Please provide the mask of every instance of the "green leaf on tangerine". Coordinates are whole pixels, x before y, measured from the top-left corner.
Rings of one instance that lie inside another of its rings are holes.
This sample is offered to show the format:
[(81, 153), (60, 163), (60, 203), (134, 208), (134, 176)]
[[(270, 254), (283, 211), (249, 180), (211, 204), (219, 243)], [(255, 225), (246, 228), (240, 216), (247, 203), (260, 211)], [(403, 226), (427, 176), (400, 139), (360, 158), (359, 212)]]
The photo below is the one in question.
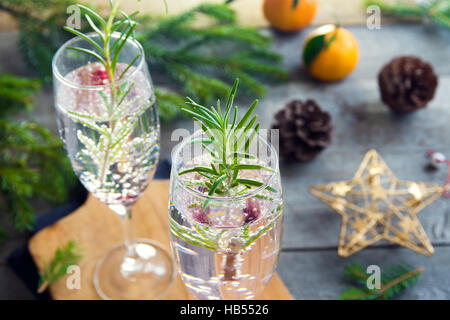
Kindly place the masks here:
[(303, 55), (303, 61), (307, 67), (308, 66), (309, 66), (313, 60), (317, 57), (325, 45), (325, 34), (321, 35), (319, 35), (310, 39), (307, 43), (304, 50)]
[(292, 9), (295, 9), (297, 6), (299, 2), (299, 0), (293, 0)]

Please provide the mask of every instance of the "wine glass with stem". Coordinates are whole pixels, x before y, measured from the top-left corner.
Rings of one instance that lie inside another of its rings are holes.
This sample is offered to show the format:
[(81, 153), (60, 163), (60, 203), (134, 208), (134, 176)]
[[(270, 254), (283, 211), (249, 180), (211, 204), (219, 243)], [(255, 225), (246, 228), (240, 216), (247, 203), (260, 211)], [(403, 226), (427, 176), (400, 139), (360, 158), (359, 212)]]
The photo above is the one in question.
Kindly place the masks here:
[(123, 243), (109, 250), (98, 262), (94, 276), (94, 285), (100, 297), (104, 299), (155, 299), (161, 297), (173, 283), (174, 273), (173, 261), (168, 252), (157, 242), (146, 239), (134, 239), (132, 228), (132, 207), (152, 179), (159, 157), (159, 124), (154, 89), (141, 45), (134, 39), (119, 32), (110, 32), (115, 19), (110, 21), (100, 20), (101, 24), (105, 23), (105, 31), (78, 35), (62, 45), (56, 53), (52, 61), (55, 106), (60, 134), (74, 170), (83, 185), (90, 192), (119, 216), (123, 222), (125, 238)]

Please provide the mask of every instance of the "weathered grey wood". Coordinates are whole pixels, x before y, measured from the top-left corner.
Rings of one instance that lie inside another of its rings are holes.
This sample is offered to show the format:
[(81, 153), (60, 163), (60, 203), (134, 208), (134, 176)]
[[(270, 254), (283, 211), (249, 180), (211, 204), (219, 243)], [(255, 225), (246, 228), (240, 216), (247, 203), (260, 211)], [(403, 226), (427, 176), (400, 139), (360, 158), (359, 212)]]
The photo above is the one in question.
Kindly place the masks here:
[[(336, 246), (340, 230), (340, 216), (309, 194), (307, 189), (310, 185), (351, 179), (366, 151), (372, 148), (377, 149), (388, 165), (399, 179), (442, 184), (445, 179), (446, 169), (431, 171), (425, 169), (428, 160), (425, 153), (429, 147), (450, 155), (450, 127), (447, 122), (450, 117), (450, 95), (447, 89), (450, 85), (448, 58), (450, 51), (450, 32), (446, 30), (434, 31), (418, 26), (388, 26), (379, 31), (372, 31), (359, 27), (351, 28), (360, 43), (361, 55), (359, 66), (353, 74), (343, 81), (332, 84), (324, 84), (309, 80), (299, 68), (298, 57), (291, 53), (297, 52), (305, 34), (299, 34), (291, 38), (277, 38), (277, 49), (284, 53), (286, 67), (290, 70), (295, 70), (288, 84), (272, 87), (258, 109), (266, 127), (272, 123), (273, 114), (288, 102), (294, 99), (314, 99), (327, 111), (332, 115), (335, 129), (333, 144), (315, 160), (308, 164), (281, 164), (282, 180), (286, 205), (286, 229), (283, 244), (284, 248), (308, 248)], [(434, 99), (427, 108), (410, 115), (399, 115), (392, 113), (380, 100), (376, 76), (382, 65), (398, 54), (416, 54), (431, 62), (440, 76), (438, 89)], [(418, 215), (433, 243), (450, 243), (450, 230), (448, 200), (441, 199)]]
[(409, 250), (401, 248), (378, 249), (367, 249), (357, 253), (350, 258), (339, 258), (335, 251), (309, 251), (281, 252), (277, 269), (278, 273), (290, 291), (296, 299), (337, 299), (340, 293), (348, 287), (355, 285), (344, 278), (344, 267), (353, 261), (360, 263), (365, 268), (370, 265), (377, 265), (381, 268), (381, 272), (390, 266), (405, 263), (417, 268), (424, 267), (425, 269), (415, 285), (409, 288), (403, 293), (399, 295), (397, 299), (450, 299), (450, 278), (448, 274), (448, 266), (450, 251), (450, 247), (439, 247), (431, 258), (422, 255), (413, 253)]
[[(356, 70), (346, 81), (352, 79), (372, 78), (372, 74), (377, 72), (383, 64), (395, 56), (405, 54), (412, 54), (417, 55), (433, 63), (437, 68), (439, 75), (450, 74), (450, 67), (448, 64), (448, 53), (450, 49), (450, 34), (448, 30), (431, 26), (425, 26), (413, 24), (397, 24), (395, 25), (382, 25), (380, 30), (370, 30), (363, 26), (351, 26), (345, 27), (354, 34), (358, 42), (360, 49), (360, 62)], [(294, 73), (298, 70), (301, 53), (300, 49), (303, 45), (304, 40), (313, 28), (308, 28), (298, 33), (292, 34), (282, 34), (276, 33), (276, 37), (274, 43), (275, 50), (283, 54), (283, 62), (287, 69)], [(297, 74), (293, 79), (301, 79), (302, 77)]]
[[(343, 81), (331, 84), (323, 84), (309, 79), (301, 69), (300, 60), (302, 43), (311, 29), (292, 35), (276, 35), (274, 48), (283, 55), (285, 68), (291, 73), (289, 82), (271, 87), (261, 102), (258, 110), (263, 127), (270, 127), (274, 113), (292, 99), (314, 99), (333, 116), (335, 131), (333, 144), (310, 164), (281, 164), (282, 179), (286, 209), (285, 232), (283, 240), (283, 248), (278, 269), (280, 275), (297, 299), (333, 299), (347, 285), (342, 276), (343, 266), (351, 260), (384, 266), (404, 261), (416, 266), (425, 266), (426, 271), (415, 289), (411, 289), (403, 298), (450, 298), (448, 270), (450, 253), (450, 223), (449, 200), (440, 199), (418, 215), (435, 248), (435, 254), (428, 258), (406, 249), (387, 247), (364, 250), (347, 259), (338, 258), (336, 250), (340, 228), (340, 216), (308, 193), (308, 187), (313, 184), (323, 184), (331, 181), (350, 179), (356, 170), (365, 152), (371, 148), (377, 149), (388, 165), (399, 179), (441, 183), (445, 180), (445, 168), (432, 172), (424, 170), (427, 161), (425, 150), (430, 147), (450, 156), (450, 93), (447, 89), (450, 85), (450, 30), (429, 28), (417, 25), (383, 25), (381, 30), (369, 30), (364, 27), (349, 27), (356, 37), (360, 45), (360, 62), (355, 72)], [(415, 54), (432, 63), (439, 76), (439, 86), (435, 98), (426, 109), (410, 115), (400, 116), (393, 114), (380, 102), (376, 77), (383, 64), (400, 54)], [(12, 33), (0, 33), (0, 61), (4, 70), (20, 74), (28, 74), (25, 65), (18, 58), (16, 35)], [(38, 107), (30, 114), (36, 121), (50, 127), (56, 134), (56, 125), (51, 88), (38, 95)], [(9, 279), (0, 281), (0, 297), (30, 298), (30, 294), (25, 290), (5, 267), (0, 265), (0, 279)], [(176, 142), (170, 141), (171, 132), (177, 128), (192, 128), (192, 122), (184, 120), (168, 125), (163, 123), (161, 135), (161, 157), (167, 157)], [(14, 241), (0, 248), (0, 258), (4, 258), (16, 246), (25, 242), (24, 237), (15, 234)], [(15, 284), (18, 289), (10, 296), (9, 288)], [(4, 226), (8, 218), (0, 219), (0, 225)]]
[[(313, 184), (323, 184), (331, 181), (346, 180), (351, 178), (358, 167), (364, 153), (365, 149), (333, 151), (331, 147), (313, 163), (302, 166), (294, 165), (282, 167), (284, 198), (286, 205), (286, 214), (285, 235), (283, 243), (284, 248), (323, 247), (336, 245), (340, 230), (341, 218), (338, 214), (308, 193), (309, 186)], [(419, 148), (411, 147), (411, 149), (398, 148), (378, 148), (388, 165), (397, 177), (402, 180), (422, 181), (439, 184), (444, 183), (446, 171), (445, 167), (438, 171), (426, 171), (425, 167), (428, 161), (425, 152), (426, 146)], [(450, 243), (449, 200), (441, 198), (418, 214), (419, 218), (433, 243)], [(449, 149), (438, 147), (444, 152)]]

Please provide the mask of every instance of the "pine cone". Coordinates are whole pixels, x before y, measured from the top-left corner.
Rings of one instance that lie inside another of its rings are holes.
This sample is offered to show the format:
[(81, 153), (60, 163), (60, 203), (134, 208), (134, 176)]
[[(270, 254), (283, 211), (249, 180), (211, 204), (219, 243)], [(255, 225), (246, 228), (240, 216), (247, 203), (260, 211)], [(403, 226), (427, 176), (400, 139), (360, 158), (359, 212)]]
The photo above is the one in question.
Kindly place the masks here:
[(378, 76), (379, 87), (381, 92), (381, 98), (391, 109), (403, 113), (415, 111), (426, 106), (429, 101), (433, 98), (438, 83), (438, 79), (431, 65), (414, 56), (400, 56), (391, 61), (383, 67)]
[(295, 100), (287, 104), (285, 108), (277, 112), (275, 116), (276, 123), (271, 128), (279, 130), (279, 140), (280, 153), (289, 160), (295, 160), (303, 162), (309, 162), (326, 147), (331, 143), (332, 129), (332, 120), (330, 114), (322, 111), (315, 101), (309, 99), (305, 102), (299, 100)]

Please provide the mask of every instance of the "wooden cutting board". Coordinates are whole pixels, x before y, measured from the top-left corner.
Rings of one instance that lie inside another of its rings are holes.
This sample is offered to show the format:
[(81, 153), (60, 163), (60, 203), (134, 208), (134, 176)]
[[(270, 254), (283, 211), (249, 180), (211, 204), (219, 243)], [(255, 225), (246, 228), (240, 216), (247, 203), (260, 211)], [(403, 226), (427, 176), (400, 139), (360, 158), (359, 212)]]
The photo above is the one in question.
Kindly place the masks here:
[[(51, 296), (55, 299), (83, 299), (87, 300), (100, 299), (95, 290), (93, 283), (93, 277), (94, 269), (98, 260), (106, 251), (122, 241), (123, 233), (120, 218), (107, 207), (90, 194), (85, 203), (72, 213), (36, 234), (29, 242), (29, 250), (38, 268), (42, 270), (44, 264), (52, 259), (56, 248), (65, 245), (68, 241), (73, 240), (82, 248), (83, 257), (79, 264), (81, 271), (81, 289), (67, 290), (65, 279), (61, 279), (49, 287)], [(158, 241), (169, 249), (168, 208), (169, 180), (156, 180), (149, 185), (144, 194), (135, 205), (133, 213), (133, 221), (136, 237), (148, 238)], [(276, 273), (265, 290), (261, 299), (285, 300), (293, 298)], [(163, 299), (194, 299), (177, 274), (174, 284)]]

